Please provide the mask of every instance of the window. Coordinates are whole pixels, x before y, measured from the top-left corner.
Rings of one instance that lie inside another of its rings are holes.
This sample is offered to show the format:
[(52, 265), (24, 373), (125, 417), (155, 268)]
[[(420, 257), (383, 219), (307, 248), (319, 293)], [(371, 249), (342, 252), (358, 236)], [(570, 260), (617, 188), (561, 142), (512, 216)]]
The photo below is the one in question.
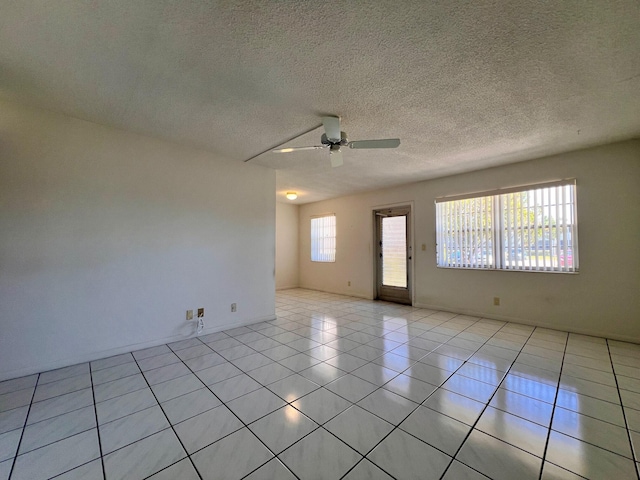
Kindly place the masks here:
[(315, 217), (311, 218), (311, 260), (315, 262), (335, 262), (336, 240), (336, 218), (334, 214)]
[(578, 250), (575, 179), (559, 182), (502, 190), (474, 195), (436, 199), (437, 267), (558, 272), (578, 272)]

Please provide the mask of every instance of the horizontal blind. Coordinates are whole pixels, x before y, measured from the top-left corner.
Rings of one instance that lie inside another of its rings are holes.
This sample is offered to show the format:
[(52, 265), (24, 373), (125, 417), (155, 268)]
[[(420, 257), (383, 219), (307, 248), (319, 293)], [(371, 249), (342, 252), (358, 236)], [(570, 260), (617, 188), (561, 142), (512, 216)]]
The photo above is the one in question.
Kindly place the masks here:
[(328, 215), (324, 216), (311, 218), (311, 260), (318, 262), (335, 262), (336, 240), (336, 219), (335, 215)]

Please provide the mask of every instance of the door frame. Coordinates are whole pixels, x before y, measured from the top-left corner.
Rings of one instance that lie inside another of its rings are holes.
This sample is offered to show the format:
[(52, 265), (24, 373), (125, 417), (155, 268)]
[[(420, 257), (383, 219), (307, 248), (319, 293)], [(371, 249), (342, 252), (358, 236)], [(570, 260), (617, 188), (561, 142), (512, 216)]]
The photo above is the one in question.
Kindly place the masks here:
[(415, 218), (414, 217), (414, 200), (411, 201), (399, 202), (374, 206), (371, 207), (371, 211), (372, 227), (371, 231), (372, 239), (371, 257), (372, 263), (371, 269), (372, 275), (372, 298), (377, 300), (378, 294), (378, 289), (377, 285), (378, 279), (378, 251), (376, 243), (377, 233), (377, 227), (376, 212), (380, 210), (384, 210), (402, 208), (408, 208), (409, 230), (407, 233), (407, 240), (410, 247), (411, 245), (411, 257), (408, 262), (409, 271), (408, 275), (411, 305), (415, 305), (415, 262), (414, 233)]

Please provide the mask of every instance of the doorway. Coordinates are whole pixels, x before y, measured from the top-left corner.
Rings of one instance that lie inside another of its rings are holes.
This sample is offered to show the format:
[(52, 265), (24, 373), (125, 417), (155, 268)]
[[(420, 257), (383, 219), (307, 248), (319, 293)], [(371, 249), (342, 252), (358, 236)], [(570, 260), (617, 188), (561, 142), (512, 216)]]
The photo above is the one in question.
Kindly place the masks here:
[(377, 299), (412, 305), (411, 269), (412, 249), (410, 240), (411, 224), (410, 226), (411, 206), (374, 210), (376, 229), (375, 237), (376, 253), (376, 287)]

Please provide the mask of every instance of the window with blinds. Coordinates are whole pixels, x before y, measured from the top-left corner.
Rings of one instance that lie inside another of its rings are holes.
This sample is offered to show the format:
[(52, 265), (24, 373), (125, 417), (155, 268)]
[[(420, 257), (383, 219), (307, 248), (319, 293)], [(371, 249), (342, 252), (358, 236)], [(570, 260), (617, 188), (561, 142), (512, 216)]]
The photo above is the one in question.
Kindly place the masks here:
[(459, 197), (436, 199), (437, 267), (556, 272), (578, 272), (578, 252), (576, 190), (575, 180), (563, 181)]
[(311, 260), (315, 262), (335, 262), (336, 242), (336, 218), (334, 214), (315, 217), (311, 218)]

